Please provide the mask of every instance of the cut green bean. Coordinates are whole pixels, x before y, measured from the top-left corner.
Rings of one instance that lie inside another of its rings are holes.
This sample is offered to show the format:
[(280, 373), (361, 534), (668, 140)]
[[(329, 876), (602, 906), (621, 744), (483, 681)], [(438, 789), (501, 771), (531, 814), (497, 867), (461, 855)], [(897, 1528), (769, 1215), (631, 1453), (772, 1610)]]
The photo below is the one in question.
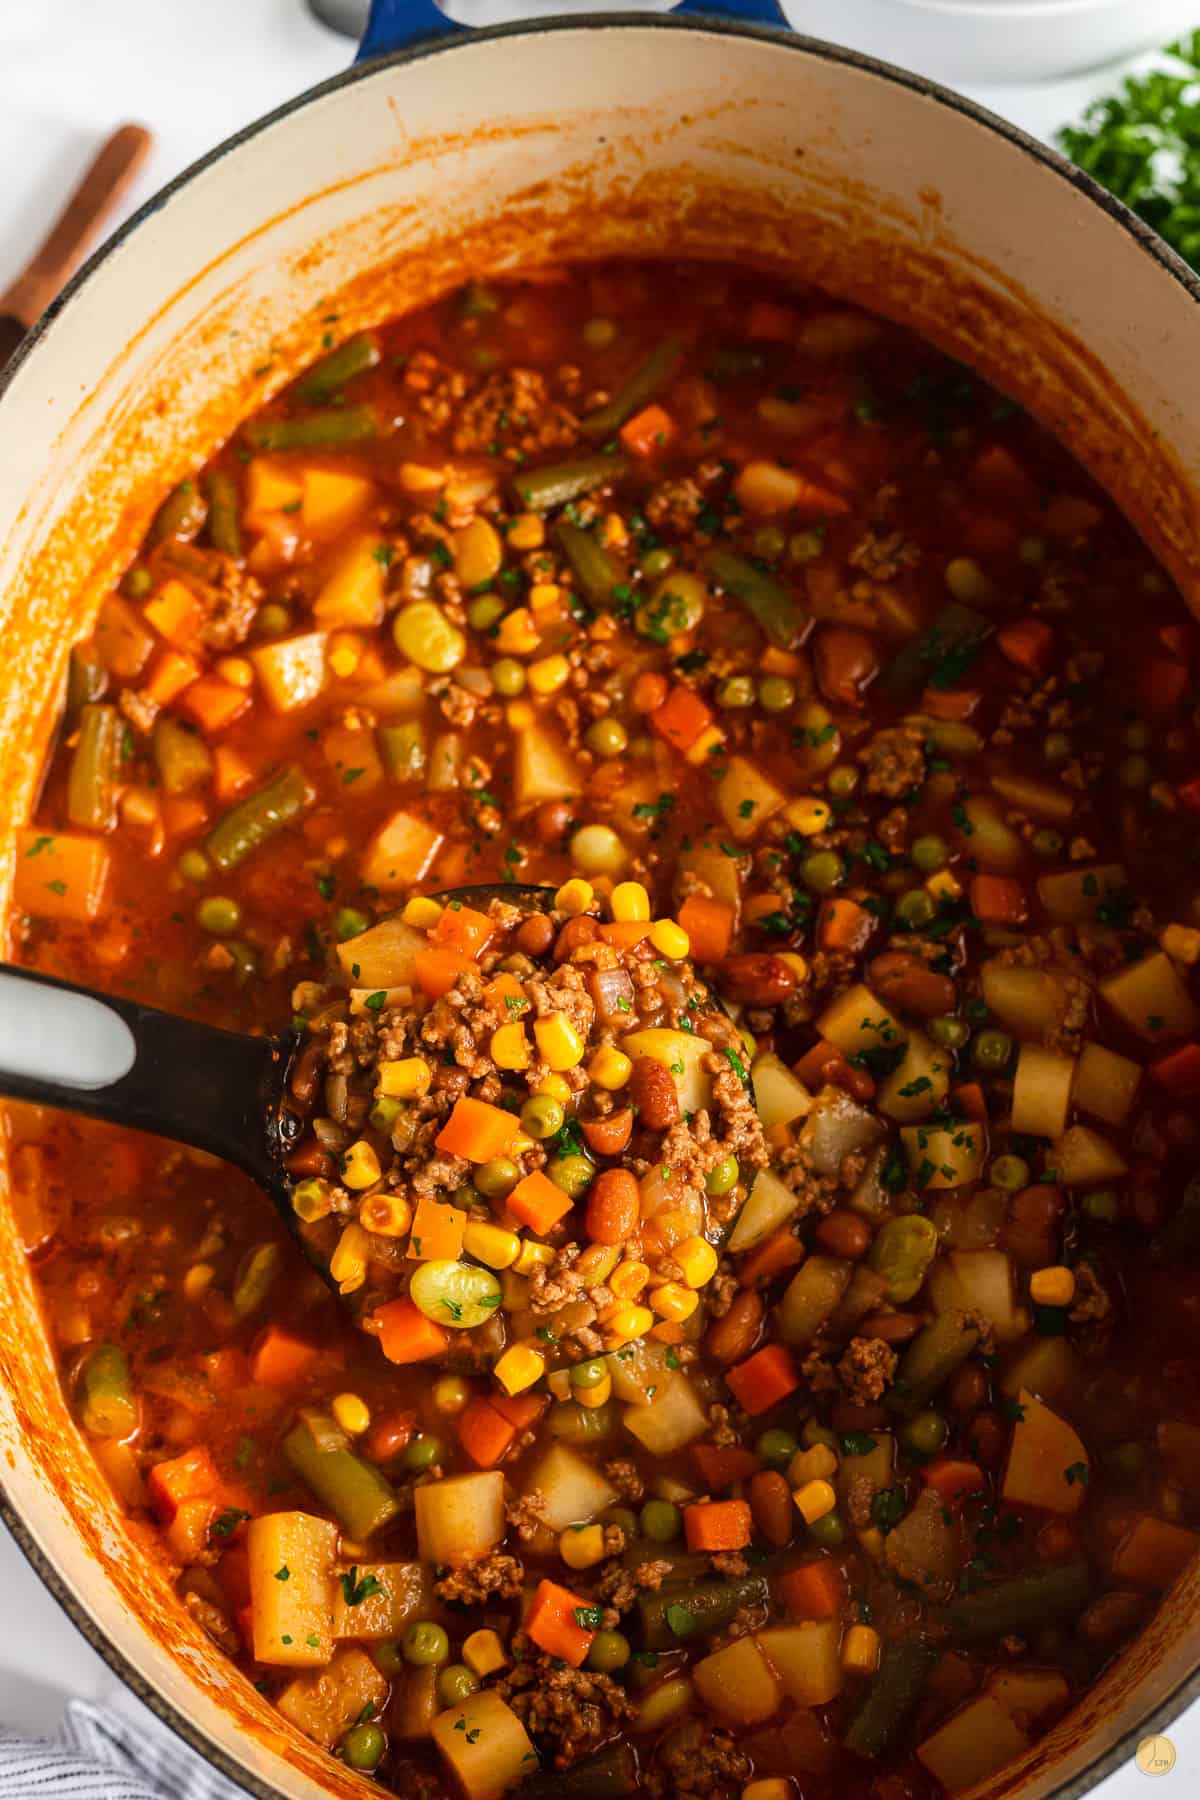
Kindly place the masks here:
[(661, 342), (607, 404), (581, 420), (581, 428), (585, 435), (597, 440), (603, 440), (619, 430), (623, 424), (657, 396), (671, 380), (683, 355), (683, 344), (678, 338), (668, 337)]
[(939, 1654), (937, 1647), (920, 1640), (909, 1640), (887, 1645), (884, 1651), (879, 1668), (862, 1703), (852, 1719), (843, 1740), (847, 1748), (862, 1757), (876, 1757), (886, 1748), (917, 1702)]
[(728, 549), (714, 548), (706, 555), (704, 564), (707, 575), (735, 599), (755, 621), (771, 643), (780, 648), (791, 649), (803, 639), (811, 623), (810, 617), (799, 605), (791, 592), (773, 577), (743, 557)]
[(627, 457), (619, 454), (598, 454), (591, 456), (521, 471), (512, 478), (513, 490), (525, 508), (537, 512), (549, 511), (586, 495), (599, 486), (617, 479), (629, 470)]
[(267, 1300), (280, 1271), (282, 1256), (280, 1246), (271, 1240), (253, 1246), (247, 1251), (238, 1268), (232, 1293), (233, 1310), (239, 1319), (247, 1319), (260, 1310)]
[(932, 1396), (974, 1351), (979, 1341), (979, 1328), (967, 1315), (952, 1310), (938, 1316), (915, 1337), (902, 1358), (890, 1402), (899, 1410), (911, 1414), (924, 1407)]
[(124, 1351), (117, 1346), (105, 1343), (97, 1346), (87, 1355), (82, 1368), (82, 1401), (81, 1416), (85, 1430), (95, 1436), (111, 1438), (126, 1438), (136, 1430), (138, 1423), (138, 1408), (132, 1385), (128, 1361)]
[(213, 863), (222, 871), (234, 868), (297, 817), (309, 803), (312, 796), (306, 779), (298, 767), (288, 766), (270, 783), (234, 806), (218, 822), (206, 839), (205, 848)]
[(590, 1756), (572, 1764), (566, 1781), (561, 1771), (547, 1769), (526, 1779), (519, 1788), (520, 1800), (559, 1800), (567, 1792), (572, 1800), (624, 1800), (640, 1791), (637, 1761), (630, 1743), (614, 1742)]
[(624, 584), (627, 571), (588, 531), (563, 519), (555, 527), (555, 535), (575, 575), (582, 593), (593, 605), (603, 609), (611, 609), (615, 590)]
[(736, 1580), (717, 1580), (673, 1584), (639, 1595), (638, 1606), (644, 1649), (663, 1650), (675, 1648), (685, 1641), (725, 1629), (743, 1607), (769, 1607), (769, 1590), (765, 1576), (751, 1576)]
[(391, 779), (398, 782), (418, 781), (424, 773), (426, 762), (426, 747), (424, 726), (420, 720), (410, 720), (379, 726), (377, 736), (381, 758)]
[(958, 685), (973, 663), (993, 631), (992, 622), (972, 608), (955, 603), (944, 607), (927, 628), (903, 647), (883, 671), (878, 685), (894, 703), (906, 703), (916, 698), (925, 687), (948, 689)]
[(326, 1507), (335, 1515), (345, 1532), (354, 1539), (365, 1539), (391, 1521), (401, 1509), (398, 1495), (378, 1469), (349, 1449), (349, 1440), (331, 1418), (313, 1409), (303, 1409), (295, 1426), (283, 1441), (283, 1450), (292, 1469)]
[(102, 699), (108, 687), (108, 672), (93, 643), (85, 643), (73, 646), (69, 658), (66, 703), (66, 722), (72, 729), (78, 721), (85, 706)]
[(350, 337), (307, 371), (296, 384), (294, 392), (306, 403), (325, 404), (342, 390), (348, 382), (376, 367), (381, 359), (380, 344), (373, 333), (361, 332)]
[(87, 704), (82, 710), (67, 782), (67, 814), (72, 824), (96, 831), (111, 831), (117, 823), (117, 785), (125, 721), (113, 705)]
[(208, 538), (214, 548), (231, 559), (240, 560), (243, 552), (240, 512), (240, 499), (235, 481), (227, 472), (213, 469), (207, 476), (206, 491), (208, 502)]
[(341, 447), (370, 440), (378, 435), (378, 422), (371, 408), (362, 405), (342, 408), (334, 407), (286, 417), (262, 417), (249, 421), (243, 428), (244, 437), (254, 449), (271, 452), (298, 449), (317, 449)]
[(182, 481), (163, 502), (153, 522), (148, 537), (150, 544), (155, 545), (169, 541), (192, 541), (203, 528), (207, 517), (207, 502), (193, 479)]
[(1035, 1569), (955, 1599), (944, 1614), (952, 1633), (963, 1642), (990, 1642), (1014, 1633), (1023, 1634), (1082, 1611), (1091, 1596), (1092, 1585), (1087, 1563), (1081, 1560)]

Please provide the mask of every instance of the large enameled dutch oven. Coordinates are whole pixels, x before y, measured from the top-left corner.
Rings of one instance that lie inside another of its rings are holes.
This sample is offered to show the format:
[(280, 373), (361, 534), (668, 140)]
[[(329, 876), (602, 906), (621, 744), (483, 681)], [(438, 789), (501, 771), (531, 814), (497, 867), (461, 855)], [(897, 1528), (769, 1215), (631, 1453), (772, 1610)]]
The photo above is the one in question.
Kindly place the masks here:
[[(741, 0), (735, 17), (603, 14), (461, 34), (426, 0), (377, 0), (360, 65), (224, 145), (149, 205), (79, 277), (9, 371), (0, 400), (0, 844), (7, 880), (13, 828), (26, 818), (61, 692), (65, 661), (164, 493), (320, 347), (323, 314), (336, 309), (347, 331), (427, 301), (467, 275), (568, 258), (682, 252), (793, 271), (909, 325), (977, 368), (1039, 414), (1111, 489), (1200, 611), (1200, 542), (1193, 476), (1200, 467), (1200, 285), (1163, 245), (1083, 177), (1012, 128), (916, 78), (788, 32), (769, 0)], [(29, 1275), (8, 1210), (0, 1203), (0, 1476), (6, 1518), (47, 1583), (126, 1681), (218, 1766), (259, 1796), (361, 1792), (359, 1780), (291, 1731), (184, 1614), (148, 1548), (126, 1529), (64, 1406)], [(1200, 1688), (1200, 1568), (1172, 1592), (1152, 1625), (1072, 1715), (980, 1794), (1038, 1799), (1080, 1793), (1127, 1758), (1141, 1733), (1164, 1726)]]

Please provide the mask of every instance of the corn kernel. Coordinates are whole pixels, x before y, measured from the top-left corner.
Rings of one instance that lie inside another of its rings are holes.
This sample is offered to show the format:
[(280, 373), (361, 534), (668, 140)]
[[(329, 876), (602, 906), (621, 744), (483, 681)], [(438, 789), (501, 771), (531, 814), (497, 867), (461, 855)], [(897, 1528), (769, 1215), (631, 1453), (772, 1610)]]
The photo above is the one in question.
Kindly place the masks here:
[(480, 1680), (506, 1666), (508, 1659), (500, 1638), (494, 1630), (480, 1629), (470, 1634), (463, 1643), (461, 1652), (463, 1661)]
[(870, 1526), (856, 1532), (857, 1539), (864, 1552), (874, 1560), (881, 1561), (884, 1555), (884, 1537), (882, 1532), (878, 1527)]
[(662, 1320), (654, 1326), (648, 1335), (655, 1340), (673, 1346), (681, 1345), (685, 1339), (683, 1326), (675, 1321)]
[(810, 1480), (795, 1491), (793, 1498), (806, 1523), (810, 1525), (832, 1512), (836, 1506), (836, 1491), (826, 1479)]
[(680, 1269), (687, 1287), (699, 1289), (708, 1283), (716, 1273), (719, 1258), (716, 1251), (707, 1240), (699, 1236), (691, 1236), (676, 1246), (671, 1253), (672, 1259)]
[(575, 1272), (580, 1278), (585, 1291), (606, 1281), (618, 1263), (621, 1253), (619, 1247), (591, 1244), (582, 1251), (575, 1264)]
[(427, 897), (414, 897), (407, 902), (401, 915), (404, 922), (417, 929), (430, 930), (436, 925), (445, 909), (437, 902)]
[(1076, 1292), (1076, 1279), (1071, 1269), (1064, 1266), (1051, 1266), (1034, 1271), (1030, 1279), (1030, 1296), (1037, 1305), (1060, 1307), (1069, 1306)]
[(595, 1085), (607, 1091), (616, 1091), (628, 1084), (632, 1071), (632, 1060), (626, 1055), (612, 1046), (603, 1046), (594, 1053), (588, 1066), (588, 1074)]
[(242, 689), (248, 689), (253, 686), (255, 677), (254, 667), (248, 659), (242, 657), (230, 656), (219, 659), (215, 666), (215, 672), (229, 684)]
[(331, 1401), (331, 1411), (336, 1422), (348, 1436), (359, 1436), (367, 1431), (371, 1422), (371, 1414), (369, 1408), (359, 1395), (347, 1392), (338, 1395)]
[(785, 807), (783, 816), (790, 826), (803, 836), (814, 836), (828, 829), (832, 816), (831, 808), (825, 801), (815, 796), (803, 796), (791, 802)]
[(560, 1072), (577, 1066), (583, 1057), (585, 1046), (566, 1014), (559, 1012), (534, 1021), (534, 1034), (539, 1053), (553, 1071)]
[(610, 1276), (608, 1285), (613, 1293), (622, 1301), (634, 1301), (643, 1293), (650, 1276), (650, 1269), (644, 1261), (630, 1259), (621, 1263)]
[(620, 514), (612, 512), (605, 516), (602, 529), (603, 546), (610, 549), (619, 549), (625, 547), (629, 541), (628, 530)]
[(557, 889), (554, 900), (555, 909), (563, 912), (572, 917), (585, 913), (595, 900), (594, 889), (591, 883), (578, 877), (569, 879)]
[(414, 1210), (410, 1201), (402, 1195), (381, 1191), (367, 1195), (360, 1204), (359, 1220), (365, 1229), (378, 1235), (393, 1238), (405, 1237), (411, 1228)]
[(963, 892), (962, 886), (949, 868), (934, 872), (925, 882), (926, 891), (935, 899), (951, 901), (960, 898)]
[(428, 1092), (432, 1081), (432, 1072), (428, 1063), (423, 1057), (416, 1056), (392, 1061), (385, 1061), (379, 1065), (379, 1082), (377, 1093), (385, 1097), (400, 1099), (410, 1099), (420, 1097)]
[(469, 1220), (464, 1230), (463, 1247), (467, 1253), (494, 1270), (507, 1269), (515, 1264), (522, 1247), (520, 1238), (513, 1232), (489, 1222)]
[(369, 1242), (367, 1234), (359, 1223), (351, 1223), (345, 1227), (330, 1259), (330, 1274), (344, 1296), (353, 1292), (363, 1285), (366, 1276)]
[(690, 949), (690, 940), (686, 931), (674, 921), (666, 919), (656, 921), (652, 926), (649, 935), (651, 943), (660, 955), (671, 960), (682, 960), (688, 956)]
[(642, 1336), (651, 1329), (655, 1321), (653, 1313), (643, 1306), (628, 1304), (621, 1304), (608, 1310), (602, 1317), (606, 1332), (606, 1349), (619, 1349), (626, 1343)]
[(528, 670), (528, 683), (531, 691), (540, 696), (548, 696), (557, 692), (566, 685), (570, 674), (570, 666), (566, 657), (561, 654), (553, 654), (532, 663)]
[(509, 1071), (520, 1071), (529, 1067), (531, 1060), (531, 1049), (523, 1027), (518, 1021), (499, 1026), (492, 1034), (489, 1043), (490, 1055), (499, 1068)]
[(512, 1267), (513, 1272), (520, 1276), (528, 1276), (539, 1266), (549, 1266), (554, 1260), (555, 1252), (550, 1245), (533, 1240), (523, 1240), (517, 1257)]
[(503, 546), (495, 528), (487, 518), (478, 515), (454, 534), (455, 574), (466, 589), (471, 590), (486, 586), (499, 571), (503, 557)]
[(842, 1667), (847, 1673), (864, 1676), (873, 1674), (879, 1667), (881, 1655), (881, 1642), (878, 1632), (871, 1626), (859, 1624), (851, 1627), (846, 1633), (841, 1650)]
[(762, 1778), (752, 1782), (742, 1790), (741, 1800), (796, 1800), (796, 1788), (790, 1777), (784, 1776)]
[(332, 1209), (330, 1183), (316, 1177), (303, 1179), (292, 1189), (292, 1206), (297, 1216), (305, 1223), (312, 1223), (328, 1215)]
[(599, 1408), (608, 1402), (612, 1392), (612, 1376), (606, 1372), (601, 1381), (590, 1388), (570, 1389), (567, 1397), (575, 1399), (578, 1403), (586, 1408)]
[(667, 1282), (650, 1294), (650, 1307), (662, 1318), (678, 1323), (686, 1321), (697, 1309), (699, 1298), (696, 1292), (676, 1282)]
[(714, 723), (704, 728), (685, 753), (685, 761), (697, 767), (708, 766), (715, 752), (724, 744), (725, 735)]
[(621, 922), (647, 922), (652, 918), (649, 894), (642, 883), (634, 881), (626, 881), (617, 884), (613, 890), (610, 901), (613, 920)]
[(505, 1351), (493, 1367), (493, 1374), (511, 1397), (534, 1385), (545, 1374), (545, 1358), (541, 1353), (526, 1345), (516, 1344)]
[(433, 1403), (437, 1411), (448, 1416), (454, 1416), (464, 1411), (472, 1397), (472, 1389), (461, 1375), (451, 1374), (442, 1377), (436, 1382), (432, 1391)]
[(1160, 948), (1174, 960), (1192, 966), (1200, 959), (1200, 930), (1172, 923), (1164, 927), (1159, 936)]
[(508, 545), (517, 550), (529, 550), (541, 547), (545, 540), (545, 527), (542, 518), (538, 514), (526, 513), (517, 516), (510, 525), (507, 532)]
[(550, 1097), (565, 1105), (571, 1101), (572, 1089), (560, 1073), (550, 1072), (538, 1081), (533, 1091)]
[(527, 1311), (529, 1307), (530, 1283), (528, 1278), (524, 1275), (517, 1273), (514, 1267), (499, 1272), (501, 1291), (501, 1309), (508, 1314)]
[(561, 587), (556, 583), (550, 582), (534, 583), (529, 590), (529, 604), (535, 615), (539, 612), (545, 613), (557, 609), (562, 593)]
[(340, 679), (347, 679), (358, 671), (361, 660), (361, 650), (352, 644), (340, 643), (330, 650), (328, 657), (328, 664), (333, 674)]
[(350, 1146), (344, 1154), (342, 1161), (342, 1179), (347, 1187), (355, 1191), (367, 1189), (381, 1178), (381, 1170), (377, 1155), (372, 1146), (363, 1140), (359, 1140)]
[(807, 980), (809, 973), (809, 965), (804, 957), (794, 952), (786, 951), (774, 952), (776, 960), (782, 963), (792, 971), (799, 983)]
[(214, 1280), (215, 1271), (211, 1263), (199, 1262), (192, 1265), (187, 1271), (183, 1279), (183, 1292), (186, 1299), (193, 1301), (200, 1299)]
[(535, 716), (534, 709), (524, 700), (510, 702), (506, 709), (506, 721), (512, 731), (517, 732), (527, 730), (534, 722)]
[(430, 493), (438, 491), (443, 487), (445, 480), (444, 471), (410, 462), (402, 462), (400, 469), (400, 484), (407, 493)]
[(603, 1560), (605, 1554), (603, 1526), (597, 1524), (570, 1527), (559, 1536), (559, 1554), (570, 1569), (583, 1570), (591, 1567)]
[(824, 1480), (834, 1475), (838, 1466), (838, 1458), (830, 1446), (823, 1443), (818, 1443), (807, 1449), (795, 1452), (788, 1467), (788, 1482), (794, 1488), (802, 1488), (810, 1482)]
[(447, 618), (438, 605), (430, 600), (415, 600), (404, 606), (394, 614), (392, 629), (394, 641), (401, 654), (417, 667), (432, 675), (448, 673), (464, 661), (467, 645), (465, 634)]
[(540, 642), (540, 634), (529, 607), (518, 607), (503, 617), (498, 624), (495, 642), (498, 649), (503, 655), (527, 655), (536, 650)]

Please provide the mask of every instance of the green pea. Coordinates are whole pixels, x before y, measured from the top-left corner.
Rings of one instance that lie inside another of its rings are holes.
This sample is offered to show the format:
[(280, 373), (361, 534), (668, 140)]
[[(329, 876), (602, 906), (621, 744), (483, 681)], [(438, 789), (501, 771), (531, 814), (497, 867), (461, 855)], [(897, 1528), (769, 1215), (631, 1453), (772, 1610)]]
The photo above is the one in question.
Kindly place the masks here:
[(845, 1527), (837, 1512), (831, 1511), (808, 1526), (809, 1535), (813, 1541), (823, 1548), (833, 1549), (841, 1545), (845, 1537)]
[(380, 1096), (375, 1099), (368, 1115), (369, 1122), (373, 1129), (388, 1137), (404, 1109), (405, 1104), (402, 1100), (389, 1096)]
[(477, 1167), (474, 1173), (474, 1185), (487, 1198), (502, 1198), (511, 1193), (521, 1179), (521, 1170), (515, 1161), (508, 1157), (497, 1157)]
[(613, 1506), (606, 1510), (602, 1516), (602, 1522), (619, 1528), (624, 1534), (627, 1540), (631, 1540), (638, 1535), (638, 1520), (636, 1515), (629, 1507)]
[(540, 1141), (554, 1136), (563, 1126), (565, 1115), (563, 1105), (549, 1095), (539, 1094), (530, 1097), (522, 1106), (520, 1113), (520, 1123), (523, 1131), (529, 1136)]
[(682, 1515), (680, 1509), (671, 1502), (656, 1499), (647, 1501), (640, 1510), (640, 1525), (642, 1535), (651, 1541), (666, 1544), (677, 1538), (682, 1530)]
[(416, 1621), (407, 1628), (401, 1641), (402, 1653), (406, 1662), (414, 1666), (440, 1666), (447, 1661), (449, 1654), (449, 1643), (447, 1633), (441, 1625), (430, 1621)]
[(400, 1644), (394, 1640), (383, 1640), (374, 1644), (371, 1649), (371, 1656), (380, 1672), (389, 1680), (396, 1680), (403, 1674), (406, 1666)]
[(1120, 1216), (1120, 1203), (1118, 1194), (1114, 1189), (1095, 1189), (1083, 1197), (1081, 1204), (1084, 1214), (1094, 1222), (1108, 1224), (1116, 1223)]
[(914, 840), (909, 853), (912, 864), (922, 872), (928, 874), (943, 867), (948, 860), (949, 850), (944, 840), (935, 834), (921, 836)]
[(588, 1158), (580, 1153), (553, 1158), (546, 1170), (550, 1180), (573, 1199), (579, 1199), (590, 1185), (594, 1175), (594, 1167)]
[(673, 565), (674, 553), (666, 546), (659, 546), (650, 550), (641, 558), (640, 567), (643, 574), (649, 579), (656, 579), (667, 573)]
[(523, 664), (512, 658), (502, 658), (492, 665), (490, 675), (493, 687), (498, 694), (506, 698), (515, 697), (523, 691), (526, 683), (526, 674)]
[(377, 1724), (364, 1722), (353, 1726), (342, 1739), (341, 1748), (342, 1757), (349, 1767), (362, 1772), (370, 1772), (376, 1769), (384, 1756), (387, 1746), (387, 1740), (383, 1731)]
[(1007, 1068), (1013, 1053), (1013, 1042), (1009, 1034), (992, 1029), (979, 1032), (975, 1040), (973, 1053), (976, 1066), (984, 1072), (998, 1074)]
[(620, 1631), (605, 1629), (597, 1632), (593, 1638), (586, 1659), (587, 1666), (592, 1670), (611, 1674), (621, 1669), (630, 1661), (631, 1649), (628, 1639)]
[(242, 912), (240, 905), (235, 899), (225, 896), (207, 896), (198, 903), (195, 915), (198, 926), (215, 936), (228, 936), (237, 930), (241, 922)]
[(721, 710), (739, 710), (753, 706), (756, 695), (754, 681), (748, 676), (734, 676), (723, 680), (716, 689), (716, 701)]
[(635, 1692), (641, 1692), (656, 1684), (661, 1678), (659, 1653), (651, 1651), (639, 1651), (632, 1655), (626, 1668), (625, 1677), (627, 1686)]
[(477, 1188), (470, 1182), (464, 1182), (453, 1191), (453, 1204), (461, 1210), (470, 1212), (474, 1206), (482, 1205), (483, 1197)]
[(1064, 763), (1074, 754), (1071, 741), (1065, 733), (1056, 731), (1048, 734), (1043, 743), (1043, 754), (1046, 761), (1052, 765)]
[(1134, 1441), (1127, 1441), (1115, 1447), (1111, 1455), (1112, 1466), (1122, 1475), (1129, 1479), (1134, 1479), (1140, 1474), (1145, 1464), (1145, 1452), (1142, 1445)]
[(801, 1430), (801, 1442), (804, 1448), (812, 1448), (820, 1444), (836, 1451), (840, 1448), (838, 1439), (834, 1432), (813, 1417), (806, 1420)]
[(966, 1021), (954, 1015), (944, 1015), (930, 1020), (927, 1028), (931, 1037), (941, 1046), (951, 1049), (962, 1048), (971, 1033)]
[(951, 559), (944, 572), (945, 585), (954, 598), (965, 603), (980, 603), (990, 598), (993, 590), (991, 581), (977, 562), (968, 556)]
[(480, 1689), (480, 1681), (465, 1664), (448, 1664), (439, 1671), (436, 1684), (437, 1694), (442, 1706), (447, 1708), (464, 1703)]
[(1036, 856), (1047, 859), (1053, 858), (1061, 852), (1064, 841), (1061, 834), (1049, 828), (1039, 828), (1030, 838), (1030, 846)]
[(919, 932), (931, 924), (936, 916), (937, 908), (932, 896), (923, 888), (911, 888), (899, 896), (895, 910), (897, 919), (911, 930)]
[(816, 528), (792, 535), (788, 542), (788, 556), (797, 563), (808, 563), (820, 557), (824, 549), (825, 541), (825, 533), (823, 529)]
[(441, 1462), (444, 1452), (440, 1439), (432, 1434), (422, 1433), (410, 1440), (404, 1451), (402, 1458), (402, 1466), (405, 1471), (415, 1474), (422, 1473)]
[(856, 790), (860, 779), (860, 772), (855, 766), (847, 764), (837, 764), (830, 769), (827, 778), (827, 788), (831, 797), (840, 800), (849, 799)]
[(602, 1357), (596, 1357), (570, 1366), (569, 1377), (571, 1386), (583, 1389), (589, 1389), (599, 1385), (606, 1377), (608, 1373), (607, 1365)]
[(833, 892), (842, 885), (846, 873), (844, 861), (835, 851), (825, 850), (811, 853), (800, 863), (800, 875), (806, 886), (815, 892), (825, 894)]
[(147, 569), (135, 566), (128, 570), (122, 580), (121, 585), (124, 592), (132, 598), (145, 598), (153, 588), (153, 578)]
[(755, 555), (767, 561), (776, 561), (783, 553), (787, 544), (787, 535), (779, 526), (767, 524), (758, 528), (753, 535), (752, 544)]
[(484, 633), (496, 625), (505, 612), (505, 603), (501, 596), (488, 592), (476, 596), (467, 604), (466, 615), (468, 625), (477, 632)]
[(1121, 760), (1117, 770), (1118, 781), (1122, 787), (1133, 790), (1148, 786), (1152, 776), (1152, 768), (1148, 759), (1142, 754), (1131, 754)]
[(949, 1436), (948, 1424), (943, 1415), (935, 1410), (929, 1409), (918, 1413), (902, 1427), (901, 1438), (909, 1449), (922, 1456), (932, 1456), (942, 1449)]
[(706, 1192), (711, 1196), (721, 1196), (730, 1192), (737, 1184), (740, 1174), (740, 1166), (736, 1157), (731, 1154), (726, 1154), (709, 1171), (705, 1181)]
[(1134, 721), (1124, 728), (1122, 735), (1122, 739), (1127, 749), (1134, 751), (1144, 751), (1150, 748), (1152, 741), (1152, 734), (1149, 727), (1143, 721)]
[(1006, 1154), (994, 1159), (988, 1172), (991, 1183), (1002, 1190), (1015, 1193), (1028, 1186), (1031, 1178), (1030, 1166), (1021, 1156)]
[(605, 317), (594, 317), (584, 324), (581, 334), (584, 343), (589, 349), (598, 350), (606, 348), (614, 341), (617, 334), (617, 327), (614, 321)]
[(292, 617), (288, 608), (276, 602), (267, 602), (257, 609), (254, 620), (254, 627), (261, 635), (273, 638), (283, 636), (292, 626)]
[(796, 697), (796, 686), (789, 678), (779, 675), (770, 675), (761, 679), (758, 686), (758, 700), (764, 711), (771, 713), (782, 713), (794, 704)]
[(370, 917), (356, 908), (344, 907), (336, 909), (333, 918), (333, 929), (338, 942), (342, 942), (360, 934), (368, 929), (371, 923)]
[(787, 1466), (800, 1447), (798, 1441), (792, 1433), (778, 1427), (769, 1429), (760, 1434), (755, 1446), (758, 1456), (768, 1467), (783, 1468)]
[(177, 861), (177, 868), (180, 875), (189, 882), (199, 884), (206, 880), (211, 872), (211, 863), (201, 850), (191, 848), (182, 852)]
[(623, 753), (628, 744), (628, 732), (620, 720), (609, 714), (593, 721), (585, 733), (584, 741), (587, 748), (597, 755), (606, 758), (616, 757)]
[(1020, 539), (1017, 546), (1019, 559), (1027, 565), (1035, 566), (1044, 561), (1046, 553), (1045, 540), (1035, 536), (1025, 536)]

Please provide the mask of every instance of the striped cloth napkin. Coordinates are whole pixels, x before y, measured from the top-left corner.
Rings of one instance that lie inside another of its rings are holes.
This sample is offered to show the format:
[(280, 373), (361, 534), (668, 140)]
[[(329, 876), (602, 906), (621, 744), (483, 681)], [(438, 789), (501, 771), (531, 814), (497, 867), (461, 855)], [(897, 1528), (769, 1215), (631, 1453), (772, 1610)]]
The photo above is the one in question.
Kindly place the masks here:
[(31, 1739), (0, 1731), (0, 1800), (245, 1800), (245, 1791), (226, 1780), (147, 1712), (138, 1721), (86, 1700), (71, 1700), (67, 1705), (58, 1737), (54, 1741)]

